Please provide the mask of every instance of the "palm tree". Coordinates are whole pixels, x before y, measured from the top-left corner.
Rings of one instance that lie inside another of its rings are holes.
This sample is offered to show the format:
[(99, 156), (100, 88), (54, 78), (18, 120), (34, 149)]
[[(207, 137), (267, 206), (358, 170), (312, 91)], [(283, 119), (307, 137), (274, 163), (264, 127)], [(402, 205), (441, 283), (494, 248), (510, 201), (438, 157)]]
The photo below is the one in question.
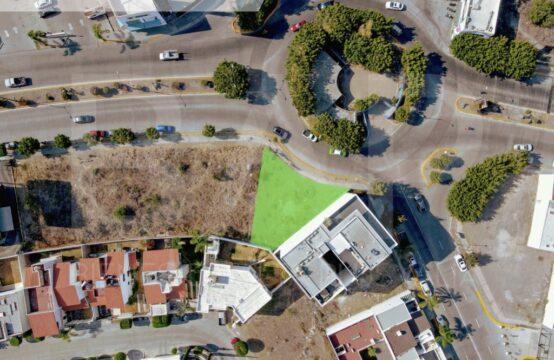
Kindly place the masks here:
[(439, 334), (436, 338), (437, 341), (441, 343), (442, 347), (444, 348), (453, 343), (456, 338), (456, 337), (453, 331), (447, 326), (439, 326)]
[(438, 304), (439, 303), (438, 298), (434, 295), (430, 296), (426, 296), (423, 292), (418, 292), (418, 297), (423, 300), (419, 305), (422, 308), (426, 308), (432, 311)]
[(376, 359), (377, 353), (376, 349), (372, 348), (374, 347), (370, 347), (368, 348), (367, 349), (367, 356), (371, 359)]
[(205, 247), (210, 243), (210, 241), (207, 235), (203, 234), (201, 234), (198, 230), (194, 230), (192, 234), (191, 243), (191, 244), (195, 245), (195, 252), (203, 252)]

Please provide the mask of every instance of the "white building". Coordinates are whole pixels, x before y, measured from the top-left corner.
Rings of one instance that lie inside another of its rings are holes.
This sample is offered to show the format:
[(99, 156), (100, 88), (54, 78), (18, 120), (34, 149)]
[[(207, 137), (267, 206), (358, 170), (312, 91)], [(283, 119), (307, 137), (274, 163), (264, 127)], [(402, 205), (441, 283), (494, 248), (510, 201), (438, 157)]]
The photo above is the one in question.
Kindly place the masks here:
[(550, 251), (554, 251), (554, 174), (540, 174), (538, 183), (533, 216), (532, 223), (527, 245), (533, 248)]
[(495, 34), (501, 2), (501, 0), (462, 0), (458, 3), (459, 9), (452, 34), (452, 38), (464, 32), (471, 33), (487, 37), (493, 36)]
[(166, 25), (166, 22), (156, 4), (155, 0), (109, 0), (110, 5), (118, 23), (121, 27), (131, 31), (141, 30)]
[(10, 336), (19, 335), (30, 329), (29, 323), (27, 319), (27, 313), (28, 311), (25, 298), (25, 293), (23, 283), (20, 282), (13, 285), (0, 287), (0, 342), (7, 340)]

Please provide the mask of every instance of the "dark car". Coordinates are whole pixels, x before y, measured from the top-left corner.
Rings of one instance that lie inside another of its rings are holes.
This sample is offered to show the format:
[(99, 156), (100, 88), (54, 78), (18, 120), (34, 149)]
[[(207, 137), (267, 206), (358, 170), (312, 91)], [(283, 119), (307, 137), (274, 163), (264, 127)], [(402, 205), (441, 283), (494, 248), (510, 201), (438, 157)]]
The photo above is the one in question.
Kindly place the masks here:
[(422, 195), (420, 194), (416, 194), (414, 197), (418, 211), (419, 211), (422, 213), (426, 212), (426, 206), (425, 201)]
[(193, 312), (192, 313), (188, 313), (181, 317), (182, 320), (185, 321), (190, 321), (197, 320), (201, 318), (201, 316), (199, 313)]
[(133, 318), (133, 325), (136, 326), (149, 326), (150, 324), (150, 319), (147, 317), (136, 317), (138, 318)]
[(110, 131), (102, 130), (93, 130), (89, 131), (89, 134), (98, 140), (100, 140), (108, 137), (112, 134), (111, 133)]
[(276, 135), (283, 141), (284, 141), (288, 139), (290, 135), (289, 132), (280, 127), (273, 127), (272, 132)]
[(174, 126), (166, 125), (157, 125), (156, 128), (157, 131), (161, 133), (165, 133), (167, 134), (175, 132), (175, 128)]
[(321, 3), (317, 5), (317, 9), (321, 11), (322, 10), (325, 8), (330, 6), (334, 4), (334, 1), (326, 1), (328, 2)]

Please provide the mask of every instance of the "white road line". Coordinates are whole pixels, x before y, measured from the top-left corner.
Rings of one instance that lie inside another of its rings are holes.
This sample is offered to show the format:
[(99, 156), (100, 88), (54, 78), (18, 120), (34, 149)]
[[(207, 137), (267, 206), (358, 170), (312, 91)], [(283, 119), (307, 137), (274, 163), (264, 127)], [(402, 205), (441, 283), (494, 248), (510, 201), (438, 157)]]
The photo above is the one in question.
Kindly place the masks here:
[(12, 27), (13, 32), (16, 34), (18, 34), (18, 30), (17, 27)]
[(492, 354), (490, 355), (494, 355), (493, 351), (492, 350), (488, 344), (487, 347), (488, 351)]
[(10, 37), (10, 35), (8, 31), (6, 30), (4, 30), (4, 32), (6, 36), (6, 37)]
[(480, 325), (477, 318), (476, 317), (475, 321), (478, 328), (480, 328)]
[(82, 27), (83, 26), (84, 28), (85, 25), (83, 19), (80, 19), (79, 21)]
[(468, 300), (468, 299), (465, 293), (465, 292), (462, 291), (462, 295), (467, 302)]
[(74, 28), (72, 24), (70, 23), (68, 23), (69, 30), (72, 31), (74, 30)]

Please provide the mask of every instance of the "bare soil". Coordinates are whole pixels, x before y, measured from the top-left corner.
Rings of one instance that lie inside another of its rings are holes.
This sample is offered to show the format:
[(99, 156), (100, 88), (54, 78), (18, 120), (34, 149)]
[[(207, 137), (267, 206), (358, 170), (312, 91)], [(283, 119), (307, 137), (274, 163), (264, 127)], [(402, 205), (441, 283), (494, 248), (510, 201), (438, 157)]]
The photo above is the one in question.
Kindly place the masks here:
[(554, 28), (546, 28), (537, 26), (530, 22), (527, 17), (527, 14), (531, 5), (532, 0), (525, 0), (520, 2), (519, 11), (520, 14), (518, 28), (518, 37), (527, 40), (531, 37), (532, 38), (541, 44), (545, 46), (554, 46)]
[[(115, 149), (96, 149), (82, 152), (73, 150), (66, 155), (47, 158), (41, 155), (36, 155), (22, 162), (15, 170), (15, 176), (21, 221), (25, 240), (32, 241), (35, 248), (41, 248), (71, 244), (111, 240), (188, 234), (193, 230), (239, 238), (247, 237), (251, 229), (257, 185), (257, 175), (261, 160), (262, 146), (207, 144), (195, 145), (179, 144)], [(23, 205), (30, 194), (38, 203), (38, 210), (34, 211)], [(127, 215), (121, 220), (116, 219), (113, 213), (117, 207), (127, 207)]]

